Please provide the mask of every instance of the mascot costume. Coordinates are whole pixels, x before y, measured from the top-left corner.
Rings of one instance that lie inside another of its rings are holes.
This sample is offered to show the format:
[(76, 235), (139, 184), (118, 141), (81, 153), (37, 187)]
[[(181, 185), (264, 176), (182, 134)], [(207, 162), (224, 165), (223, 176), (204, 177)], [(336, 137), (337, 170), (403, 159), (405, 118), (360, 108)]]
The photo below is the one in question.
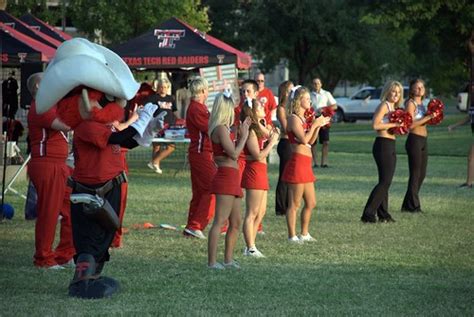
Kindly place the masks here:
[(98, 298), (109, 297), (119, 289), (119, 282), (109, 277), (100, 276), (105, 263), (109, 259), (109, 249), (116, 231), (120, 226), (118, 217), (121, 207), (121, 184), (126, 181), (121, 147), (130, 149), (140, 145), (149, 145), (153, 136), (154, 113), (158, 107), (150, 102), (138, 111), (138, 119), (123, 131), (116, 131), (111, 122), (123, 119), (126, 102), (134, 97), (139, 87), (128, 67), (118, 55), (104, 47), (80, 38), (76, 38), (65, 42), (58, 48), (54, 58), (45, 71), (37, 95), (37, 112), (41, 114), (57, 104), (57, 116), (74, 130), (73, 147), (75, 166), (74, 172), (67, 184), (72, 188), (71, 201), (71, 215), (74, 245), (76, 250), (75, 260), (76, 266), (75, 274), (69, 286), (69, 296), (83, 298)]

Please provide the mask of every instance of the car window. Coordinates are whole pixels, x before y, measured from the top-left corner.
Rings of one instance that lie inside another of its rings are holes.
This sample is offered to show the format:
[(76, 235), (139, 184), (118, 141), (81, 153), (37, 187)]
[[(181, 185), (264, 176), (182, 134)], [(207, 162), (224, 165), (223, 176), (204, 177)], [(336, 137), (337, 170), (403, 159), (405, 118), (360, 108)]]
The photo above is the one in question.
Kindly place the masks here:
[(354, 95), (353, 99), (357, 99), (358, 100), (362, 99), (366, 99), (367, 97), (371, 95), (370, 90), (365, 89), (363, 90), (362, 90), (355, 95)]
[(381, 91), (381, 89), (373, 89), (375, 90), (371, 90), (370, 95), (371, 95), (371, 99), (375, 100), (380, 99)]

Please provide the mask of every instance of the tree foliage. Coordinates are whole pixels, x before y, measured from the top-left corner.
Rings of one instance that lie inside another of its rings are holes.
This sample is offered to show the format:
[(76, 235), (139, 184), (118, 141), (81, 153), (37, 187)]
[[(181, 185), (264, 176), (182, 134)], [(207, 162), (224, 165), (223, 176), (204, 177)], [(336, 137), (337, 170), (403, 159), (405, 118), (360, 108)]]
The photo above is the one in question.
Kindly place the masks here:
[(55, 25), (57, 21), (61, 18), (61, 11), (48, 10), (47, 3), (49, 1), (43, 0), (29, 0), (15, 1), (9, 0), (11, 1), (6, 1), (6, 11), (10, 14), (18, 18), (27, 13), (30, 13), (35, 16), (51, 25)]
[(373, 25), (385, 25), (393, 29), (404, 30), (412, 35), (409, 40), (410, 50), (415, 57), (415, 62), (408, 65), (405, 73), (409, 76), (417, 76), (425, 78), (436, 93), (450, 94), (456, 91), (460, 84), (468, 79), (468, 67), (470, 54), (466, 46), (467, 41), (473, 29), (474, 17), (474, 4), (467, 0), (442, 0), (420, 1), (415, 0), (389, 1), (376, 0), (378, 1), (366, 1), (365, 5), (370, 11), (364, 16), (363, 21)]
[(284, 58), (289, 61), (290, 70), (299, 83), (308, 83), (315, 76), (322, 77), (326, 88), (333, 89), (341, 79), (378, 84), (381, 79), (381, 74), (399, 72), (403, 68), (402, 62), (392, 62), (397, 60), (404, 61), (410, 60), (407, 45), (394, 45), (389, 48), (385, 43), (390, 43), (389, 39), (401, 39), (396, 41), (400, 44), (407, 34), (392, 31), (383, 26), (361, 23), (360, 19), (365, 15), (364, 7), (349, 4), (343, 0), (322, 0), (318, 1), (302, 0), (291, 2), (284, 0), (229, 0), (225, 5), (217, 0), (204, 1), (209, 7), (209, 14), (213, 24), (213, 34), (241, 48), (250, 50), (254, 56), (262, 60), (261, 68), (268, 71)]
[(113, 1), (103, 0), (69, 0), (69, 11), (72, 17), (73, 23), (79, 30), (85, 33), (89, 36), (93, 37), (97, 30), (101, 30), (101, 34), (105, 41), (110, 44), (116, 44), (124, 41), (139, 35), (151, 28), (172, 17), (176, 17), (192, 25), (205, 32), (210, 29), (210, 23), (207, 14), (207, 8), (201, 5), (201, 0), (182, 0), (178, 1), (170, 0), (142, 0), (138, 1), (134, 0), (117, 0)]

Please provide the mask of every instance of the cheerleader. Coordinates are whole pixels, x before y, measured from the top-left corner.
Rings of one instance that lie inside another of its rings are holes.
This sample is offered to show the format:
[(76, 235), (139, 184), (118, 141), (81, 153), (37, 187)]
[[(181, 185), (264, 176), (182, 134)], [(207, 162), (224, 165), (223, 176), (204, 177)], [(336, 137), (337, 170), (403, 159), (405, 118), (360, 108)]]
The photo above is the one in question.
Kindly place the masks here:
[(279, 87), (279, 102), (277, 110), (277, 118), (280, 124), (281, 130), (280, 140), (277, 146), (277, 152), (279, 156), (279, 173), (278, 182), (276, 187), (275, 200), (275, 212), (277, 216), (285, 216), (288, 205), (288, 188), (287, 183), (283, 182), (281, 179), (284, 169), (292, 154), (290, 145), (286, 131), (287, 131), (287, 104), (291, 90), (295, 85), (289, 80), (281, 83)]
[(244, 151), (246, 155), (246, 163), (242, 178), (242, 188), (246, 188), (246, 210), (243, 227), (244, 238), (246, 243), (246, 247), (244, 251), (244, 256), (265, 257), (256, 247), (255, 243), (258, 227), (265, 215), (269, 185), (266, 159), (274, 145), (278, 142), (279, 135), (279, 131), (275, 129), (269, 130), (265, 125), (265, 110), (261, 103), (255, 99), (248, 98), (244, 103), (240, 118), (249, 117), (251, 120), (251, 124), (248, 139)]
[[(312, 170), (312, 158), (311, 145), (316, 141), (320, 128), (330, 122), (330, 118), (322, 116), (315, 118), (313, 117), (309, 123), (305, 119), (305, 112), (311, 108), (311, 100), (309, 90), (304, 87), (300, 87), (293, 91), (293, 95), (289, 105), (288, 114), (289, 112), (287, 131), (289, 141), (291, 145), (292, 155), (290, 161), (286, 164), (281, 181), (288, 183), (288, 206), (286, 214), (288, 233), (288, 241), (294, 243), (302, 243), (305, 241), (315, 241), (309, 232), (309, 227), (312, 211), (316, 206), (316, 197), (314, 185), (315, 177)], [(298, 237), (296, 234), (296, 212), (300, 205), (302, 198), (305, 204), (301, 213), (301, 233)]]
[(427, 139), (427, 130), (426, 125), (428, 121), (435, 117), (436, 114), (426, 115), (426, 108), (423, 104), (423, 100), (425, 95), (425, 90), (424, 81), (420, 79), (415, 79), (410, 82), (409, 91), (409, 98), (405, 103), (405, 109), (412, 116), (413, 120), (405, 146), (408, 155), (409, 171), (409, 179), (408, 186), (401, 209), (401, 211), (412, 212), (422, 212), (419, 197), (419, 191), (426, 175), (428, 158)]
[(390, 81), (385, 84), (381, 96), (381, 102), (374, 113), (373, 120), (373, 128), (377, 134), (373, 147), (373, 155), (378, 169), (379, 181), (372, 191), (365, 206), (361, 221), (365, 223), (375, 223), (377, 214), (379, 222), (393, 222), (395, 221), (388, 212), (388, 192), (394, 174), (396, 162), (395, 135), (390, 133), (388, 129), (402, 126), (402, 123), (389, 123), (389, 114), (399, 108), (403, 101), (403, 87), (398, 81)]
[[(215, 195), (216, 199), (215, 216), (212, 226), (209, 232), (208, 249), (208, 267), (212, 269), (236, 268), (240, 268), (239, 264), (233, 259), (233, 251), (237, 239), (241, 221), (240, 217), (241, 201), (243, 194), (240, 184), (240, 175), (237, 160), (246, 143), (249, 131), (250, 119), (246, 119), (240, 126), (239, 131), (240, 138), (236, 146), (234, 143), (234, 133), (230, 133), (230, 127), (234, 121), (234, 103), (229, 91), (225, 91), (224, 93), (217, 96), (214, 102), (209, 123), (209, 134), (211, 139), (214, 155), (213, 159), (218, 168), (211, 185), (211, 193)], [(222, 227), (228, 219), (228, 227), (225, 239), (224, 263), (223, 264), (217, 262), (217, 248), (218, 240)]]

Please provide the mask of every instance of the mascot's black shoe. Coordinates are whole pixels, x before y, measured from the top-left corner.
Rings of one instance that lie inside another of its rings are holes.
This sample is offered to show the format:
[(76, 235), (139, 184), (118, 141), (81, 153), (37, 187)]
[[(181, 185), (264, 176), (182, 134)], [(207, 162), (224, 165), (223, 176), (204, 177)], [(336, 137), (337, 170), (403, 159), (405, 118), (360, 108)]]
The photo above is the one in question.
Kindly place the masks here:
[(89, 254), (80, 254), (77, 259), (76, 264), (76, 269), (74, 277), (69, 286), (69, 296), (87, 299), (98, 299), (111, 296), (113, 294), (118, 290), (119, 286), (118, 282), (111, 278), (95, 276), (96, 270), (96, 265), (94, 257)]

